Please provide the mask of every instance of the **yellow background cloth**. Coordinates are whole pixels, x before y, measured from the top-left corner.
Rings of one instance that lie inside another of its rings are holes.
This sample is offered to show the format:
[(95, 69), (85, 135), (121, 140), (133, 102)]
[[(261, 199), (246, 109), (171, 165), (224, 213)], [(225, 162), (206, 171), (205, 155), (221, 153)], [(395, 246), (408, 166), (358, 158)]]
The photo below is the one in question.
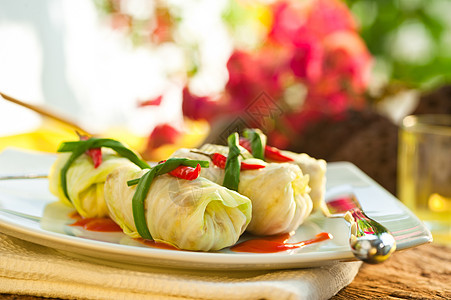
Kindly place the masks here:
[[(209, 124), (205, 121), (196, 121), (185, 119), (183, 129), (179, 129), (181, 134), (176, 139), (175, 144), (166, 144), (154, 149), (147, 149), (148, 136), (141, 136), (136, 134), (125, 128), (119, 127), (115, 128), (111, 128), (107, 131), (100, 134), (94, 136), (105, 138), (111, 138), (119, 141), (141, 154), (148, 160), (159, 161), (167, 158), (176, 150), (183, 147), (189, 148), (198, 147), (207, 136), (209, 131)], [(16, 148), (41, 151), (51, 153), (55, 153), (61, 143), (65, 141), (78, 140), (79, 138), (74, 128), (68, 125), (49, 119), (44, 118), (42, 124), (34, 130), (27, 132), (6, 136), (0, 136), (0, 152), (7, 148)]]

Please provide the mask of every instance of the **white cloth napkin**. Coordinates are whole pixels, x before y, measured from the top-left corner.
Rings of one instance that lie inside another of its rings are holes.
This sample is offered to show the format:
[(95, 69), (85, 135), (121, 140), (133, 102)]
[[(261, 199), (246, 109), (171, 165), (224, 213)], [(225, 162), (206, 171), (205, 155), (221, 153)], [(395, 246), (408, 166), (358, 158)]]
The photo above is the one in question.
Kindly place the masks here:
[(241, 272), (208, 272), (165, 269), (127, 269), (99, 264), (68, 256), (53, 249), (31, 243), (2, 234), (0, 234), (0, 293), (22, 294), (69, 299), (216, 299), (328, 299), (351, 282), (359, 270), (361, 262), (338, 263), (318, 268), (271, 271)]

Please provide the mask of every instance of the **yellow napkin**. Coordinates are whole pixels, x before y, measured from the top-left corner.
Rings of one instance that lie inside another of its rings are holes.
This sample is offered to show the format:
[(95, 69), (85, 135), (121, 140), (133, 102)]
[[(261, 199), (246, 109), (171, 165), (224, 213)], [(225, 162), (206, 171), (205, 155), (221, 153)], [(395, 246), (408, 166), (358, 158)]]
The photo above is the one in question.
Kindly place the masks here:
[(94, 263), (67, 256), (53, 249), (38, 245), (0, 234), (0, 292), (16, 294), (71, 299), (226, 299), (328, 299), (351, 282), (359, 270), (360, 262), (337, 263), (332, 265), (309, 269), (270, 271), (214, 273), (208, 272), (151, 268), (134, 270)]

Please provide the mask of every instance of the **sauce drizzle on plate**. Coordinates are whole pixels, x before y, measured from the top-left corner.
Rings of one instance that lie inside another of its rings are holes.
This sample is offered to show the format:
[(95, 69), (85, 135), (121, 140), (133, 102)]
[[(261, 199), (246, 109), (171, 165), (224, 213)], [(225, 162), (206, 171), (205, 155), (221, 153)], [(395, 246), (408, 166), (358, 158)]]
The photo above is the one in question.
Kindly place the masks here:
[(136, 240), (150, 247), (163, 249), (170, 250), (180, 250), (180, 249), (174, 246), (167, 243), (154, 241), (155, 240), (148, 240), (140, 238), (136, 239)]
[(123, 232), (119, 225), (116, 224), (112, 219), (108, 218), (84, 218), (80, 216), (77, 212), (74, 212), (69, 215), (70, 218), (77, 220), (69, 226), (79, 226), (86, 230), (90, 231), (103, 232)]
[(288, 243), (290, 235), (286, 234), (265, 238), (259, 238), (248, 240), (231, 247), (230, 250), (237, 252), (262, 253), (273, 253), (296, 249), (298, 249), (310, 244), (321, 242), (327, 240), (334, 238), (330, 233), (325, 232), (321, 232), (312, 239), (294, 243)]
[[(289, 243), (290, 233), (252, 239), (242, 242), (230, 247), (230, 250), (237, 252), (260, 253), (273, 253), (296, 249), (309, 245), (334, 238), (331, 234), (326, 232), (321, 232), (315, 236), (315, 238), (294, 243)], [(83, 218), (76, 212), (74, 212), (69, 215), (70, 218), (77, 220), (69, 226), (79, 226), (88, 231), (105, 232), (121, 232), (122, 230), (111, 218)], [(138, 238), (137, 241), (150, 247), (171, 250), (181, 250), (176, 247), (166, 243)]]

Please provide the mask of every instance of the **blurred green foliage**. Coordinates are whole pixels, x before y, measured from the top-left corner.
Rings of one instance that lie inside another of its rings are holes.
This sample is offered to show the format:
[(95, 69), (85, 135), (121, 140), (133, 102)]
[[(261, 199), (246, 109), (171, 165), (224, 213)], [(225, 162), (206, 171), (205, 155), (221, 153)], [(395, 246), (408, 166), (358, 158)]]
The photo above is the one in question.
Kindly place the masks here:
[(385, 75), (387, 80), (401, 82), (415, 88), (425, 89), (437, 87), (442, 84), (451, 82), (451, 0), (345, 0), (358, 21), (361, 35), (365, 41), (371, 53), (376, 57), (375, 72)]

